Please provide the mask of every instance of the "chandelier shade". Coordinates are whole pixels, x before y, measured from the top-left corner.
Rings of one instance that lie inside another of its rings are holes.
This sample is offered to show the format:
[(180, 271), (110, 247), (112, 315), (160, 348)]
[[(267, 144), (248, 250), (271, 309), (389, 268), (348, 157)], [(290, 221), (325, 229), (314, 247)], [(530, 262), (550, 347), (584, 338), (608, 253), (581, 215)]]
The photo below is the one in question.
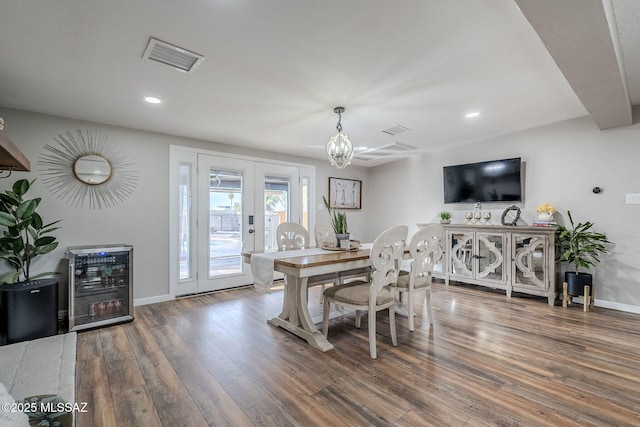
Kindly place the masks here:
[(325, 148), (328, 157), (332, 165), (339, 169), (343, 169), (350, 164), (353, 157), (353, 146), (347, 134), (342, 132), (341, 119), (341, 114), (345, 111), (345, 107), (334, 107), (334, 112), (339, 115), (337, 126), (336, 125), (337, 132), (331, 136)]

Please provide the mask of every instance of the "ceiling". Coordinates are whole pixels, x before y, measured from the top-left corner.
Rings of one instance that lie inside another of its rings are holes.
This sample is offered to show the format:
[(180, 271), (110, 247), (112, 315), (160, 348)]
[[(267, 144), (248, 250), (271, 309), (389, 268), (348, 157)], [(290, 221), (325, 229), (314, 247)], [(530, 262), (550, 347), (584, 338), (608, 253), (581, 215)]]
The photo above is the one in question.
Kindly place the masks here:
[[(324, 158), (324, 146), (338, 123), (334, 107), (345, 106), (341, 125), (357, 147), (377, 148), (396, 143), (417, 147), (410, 154), (432, 151), (589, 114), (600, 128), (629, 125), (630, 104), (640, 104), (640, 1), (631, 0), (593, 0), (404, 0), (400, 2), (377, 0), (109, 0), (0, 0), (0, 106), (301, 156)], [(188, 49), (206, 57), (193, 73), (184, 73), (141, 57), (151, 37)], [(393, 156), (354, 164), (372, 166), (394, 160)], [(410, 130), (394, 135), (382, 131), (400, 125)], [(164, 102), (153, 106), (142, 99), (151, 94)], [(478, 111), (481, 115), (470, 120), (464, 114)], [(606, 37), (611, 27), (615, 37)]]

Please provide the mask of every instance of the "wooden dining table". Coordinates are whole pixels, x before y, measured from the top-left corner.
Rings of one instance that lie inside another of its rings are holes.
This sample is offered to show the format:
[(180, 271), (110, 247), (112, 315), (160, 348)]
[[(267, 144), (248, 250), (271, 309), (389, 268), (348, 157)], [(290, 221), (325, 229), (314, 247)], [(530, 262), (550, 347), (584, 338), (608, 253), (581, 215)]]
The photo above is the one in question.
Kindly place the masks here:
[[(277, 316), (268, 320), (269, 324), (282, 328), (304, 339), (312, 346), (322, 351), (332, 350), (333, 346), (315, 325), (308, 308), (308, 285), (309, 279), (318, 276), (335, 274), (339, 275), (348, 275), (356, 271), (370, 266), (370, 249), (360, 249), (348, 251), (333, 251), (327, 250), (317, 254), (317, 250), (309, 250), (308, 256), (302, 251), (296, 251), (295, 256), (287, 257), (285, 252), (281, 253), (279, 258), (274, 259), (274, 271), (282, 272), (286, 276), (282, 312)], [(252, 252), (242, 253), (245, 263), (251, 263)]]

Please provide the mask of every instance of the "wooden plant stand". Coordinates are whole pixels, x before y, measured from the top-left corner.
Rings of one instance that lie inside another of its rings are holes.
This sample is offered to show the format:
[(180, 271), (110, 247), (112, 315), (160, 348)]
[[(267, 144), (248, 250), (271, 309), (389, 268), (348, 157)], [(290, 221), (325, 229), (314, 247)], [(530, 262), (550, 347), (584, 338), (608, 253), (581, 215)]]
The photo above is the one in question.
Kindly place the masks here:
[(591, 287), (587, 285), (584, 288), (583, 295), (568, 295), (568, 286), (567, 282), (563, 282), (563, 291), (562, 306), (567, 307), (573, 303), (571, 297), (575, 296), (579, 296), (583, 298), (583, 308), (585, 312), (589, 310), (594, 307), (594, 297)]

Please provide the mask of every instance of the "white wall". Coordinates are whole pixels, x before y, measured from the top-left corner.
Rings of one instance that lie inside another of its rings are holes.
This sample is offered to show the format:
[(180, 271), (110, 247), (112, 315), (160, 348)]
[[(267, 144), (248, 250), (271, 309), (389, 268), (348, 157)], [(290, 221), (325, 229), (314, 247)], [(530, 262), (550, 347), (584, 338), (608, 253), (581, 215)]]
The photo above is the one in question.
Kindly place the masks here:
[[(560, 222), (568, 221), (566, 211), (571, 211), (574, 220), (581, 222), (589, 220), (595, 223), (595, 230), (606, 234), (615, 245), (609, 254), (602, 256), (602, 263), (594, 270), (595, 296), (599, 305), (640, 312), (640, 205), (625, 205), (625, 193), (640, 192), (640, 168), (637, 162), (640, 158), (640, 124), (622, 128), (603, 131), (598, 130), (589, 117), (585, 117), (470, 144), (454, 147), (444, 151), (403, 160), (374, 168), (370, 172), (369, 185), (377, 190), (371, 196), (371, 232), (377, 233), (392, 225), (404, 223), (417, 230), (416, 223), (438, 222), (437, 213), (443, 209), (453, 212), (453, 223), (465, 223), (464, 212), (474, 209), (470, 204), (443, 204), (442, 166), (448, 165), (521, 156), (525, 164), (525, 186), (524, 203), (516, 203), (522, 210), (521, 222), (529, 224), (535, 219), (537, 205), (548, 201), (561, 212), (554, 217)], [(512, 204), (483, 204), (482, 209), (492, 211), (494, 223), (500, 223), (500, 217), (504, 209)], [(594, 194), (591, 189), (597, 185), (604, 190), (599, 194)]]
[[(35, 273), (43, 271), (60, 271), (60, 309), (67, 309), (67, 281), (65, 251), (68, 246), (121, 243), (133, 244), (134, 248), (134, 297), (139, 303), (165, 299), (169, 291), (169, 145), (179, 145), (264, 158), (316, 165), (316, 199), (311, 208), (317, 209), (322, 202), (322, 195), (328, 192), (328, 176), (363, 180), (363, 210), (347, 212), (350, 230), (355, 237), (364, 236), (368, 228), (367, 184), (368, 174), (367, 169), (360, 167), (350, 167), (345, 170), (338, 170), (330, 166), (328, 161), (290, 156), (245, 149), (229, 145), (140, 131), (4, 108), (0, 108), (0, 116), (6, 121), (4, 132), (20, 149), (31, 162), (31, 172), (14, 172), (9, 179), (0, 180), (0, 191), (7, 190), (18, 178), (37, 179), (27, 197), (43, 197), (39, 211), (47, 223), (62, 218), (61, 227), (55, 234), (59, 242), (58, 250), (35, 260), (32, 269)], [(44, 145), (57, 145), (53, 138), (60, 134), (78, 129), (98, 130), (114, 138), (119, 147), (136, 158), (139, 174), (139, 182), (133, 196), (109, 209), (92, 210), (87, 206), (80, 208), (69, 205), (53, 196), (43, 183), (38, 160), (45, 151)], [(316, 220), (328, 220), (327, 210), (316, 211)], [(1, 265), (0, 271), (7, 270), (6, 265)]]
[[(625, 193), (640, 192), (640, 169), (635, 163), (640, 157), (640, 125), (600, 132), (587, 117), (452, 148), (441, 152), (426, 154), (369, 169), (351, 166), (343, 170), (334, 169), (326, 161), (260, 152), (223, 144), (139, 131), (9, 109), (0, 108), (0, 116), (6, 120), (5, 133), (32, 162), (32, 173), (16, 172), (5, 183), (0, 179), (0, 189), (4, 190), (18, 178), (39, 178), (39, 168), (37, 161), (45, 144), (55, 144), (54, 137), (71, 129), (99, 129), (115, 138), (119, 145), (137, 158), (140, 180), (132, 197), (110, 209), (96, 210), (74, 208), (51, 195), (39, 179), (29, 195), (43, 197), (40, 211), (46, 220), (63, 219), (58, 235), (60, 246), (54, 253), (35, 262), (34, 271), (65, 270), (64, 251), (67, 246), (116, 243), (129, 243), (135, 246), (135, 299), (147, 300), (168, 295), (168, 183), (169, 145), (173, 144), (316, 165), (316, 210), (322, 202), (322, 195), (327, 194), (328, 176), (363, 180), (363, 210), (347, 211), (351, 233), (356, 238), (369, 241), (389, 226), (404, 223), (416, 231), (416, 223), (437, 221), (437, 213), (444, 209), (454, 212), (453, 223), (464, 223), (463, 212), (473, 209), (471, 205), (442, 205), (442, 167), (446, 165), (520, 156), (526, 164), (525, 181), (525, 202), (520, 203), (524, 223), (530, 223), (535, 217), (535, 207), (542, 202), (550, 202), (564, 214), (558, 218), (561, 222), (568, 209), (578, 221), (590, 220), (616, 244), (611, 253), (603, 257), (603, 262), (595, 271), (597, 303), (640, 308), (640, 235), (640, 205), (625, 205)], [(496, 222), (508, 204), (484, 205), (483, 210), (491, 210)], [(61, 302), (66, 308), (66, 273), (61, 278)], [(326, 211), (316, 211), (317, 221), (327, 220)], [(596, 185), (604, 191), (597, 196), (590, 191)]]

